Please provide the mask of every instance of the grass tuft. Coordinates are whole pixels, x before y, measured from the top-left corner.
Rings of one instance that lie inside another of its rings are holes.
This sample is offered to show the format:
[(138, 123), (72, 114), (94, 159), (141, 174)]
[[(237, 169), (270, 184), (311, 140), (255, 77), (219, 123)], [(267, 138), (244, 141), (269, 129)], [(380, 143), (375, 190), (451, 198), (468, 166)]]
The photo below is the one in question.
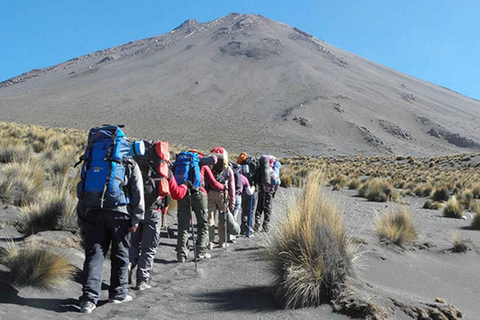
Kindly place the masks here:
[(37, 202), (27, 207), (21, 209), (21, 218), (19, 222), (19, 231), (28, 235), (47, 230), (68, 230), (72, 231), (76, 230), (76, 217), (75, 212), (77, 200), (69, 191), (68, 189), (61, 189), (55, 192), (50, 191), (43, 194), (43, 196), (38, 198)]
[(347, 277), (353, 274), (353, 262), (356, 256), (356, 252), (353, 247), (351, 238), (343, 225), (342, 216), (333, 202), (327, 199), (321, 191), (322, 175), (317, 171), (310, 174), (306, 183), (299, 195), (288, 207), (286, 216), (281, 220), (274, 232), (266, 251), (275, 279), (274, 291), (275, 297), (283, 303), (286, 308), (294, 308), (312, 306), (317, 306), (338, 296), (344, 288)]
[(443, 209), (443, 216), (446, 217), (455, 218), (459, 219), (463, 218), (463, 211), (456, 197), (457, 196), (452, 196), (447, 202)]
[(32, 244), (26, 244), (23, 248), (18, 248), (13, 244), (2, 250), (2, 255), (0, 259), (3, 264), (10, 269), (9, 278), (12, 284), (17, 287), (28, 287), (47, 291), (60, 287), (66, 280), (71, 279), (76, 269), (68, 262), (67, 258), (54, 252), (51, 248), (45, 247), (38, 247)]
[(461, 239), (461, 238), (458, 234), (454, 234), (454, 236), (452, 252), (459, 253), (464, 253), (468, 251), (469, 249), (468, 245), (467, 245), (465, 240)]
[(418, 235), (417, 229), (408, 209), (405, 207), (399, 207), (393, 212), (388, 212), (381, 216), (377, 215), (376, 222), (376, 233), (380, 241), (387, 244), (391, 243), (403, 248), (417, 239)]

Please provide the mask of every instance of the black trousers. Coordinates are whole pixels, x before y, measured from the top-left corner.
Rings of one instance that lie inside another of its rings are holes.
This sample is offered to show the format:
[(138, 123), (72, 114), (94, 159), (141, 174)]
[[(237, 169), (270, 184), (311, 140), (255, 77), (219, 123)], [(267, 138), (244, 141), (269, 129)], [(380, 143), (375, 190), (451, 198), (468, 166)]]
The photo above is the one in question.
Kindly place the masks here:
[[(271, 218), (273, 201), (273, 192), (263, 190), (260, 188), (258, 195), (258, 200), (255, 215), (255, 231), (259, 231), (261, 224), (264, 231), (269, 231), (269, 223)], [(262, 222), (262, 213), (263, 215), (263, 225)]]
[(89, 211), (86, 215), (86, 233), (85, 260), (83, 270), (83, 284), (81, 300), (88, 300), (97, 304), (101, 291), (103, 264), (110, 245), (111, 245), (111, 271), (109, 293), (109, 298), (114, 299), (123, 300), (127, 296), (128, 288), (128, 280), (129, 246), (130, 236), (128, 230), (130, 226), (130, 220), (128, 216), (117, 212), (100, 209)]

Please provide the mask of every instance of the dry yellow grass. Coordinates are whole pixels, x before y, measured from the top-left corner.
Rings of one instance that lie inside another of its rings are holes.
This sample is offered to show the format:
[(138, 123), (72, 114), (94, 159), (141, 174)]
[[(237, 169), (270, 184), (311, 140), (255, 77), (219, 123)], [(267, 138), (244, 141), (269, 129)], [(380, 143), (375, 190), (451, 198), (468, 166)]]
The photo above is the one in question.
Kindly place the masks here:
[(380, 240), (380, 241), (388, 244), (391, 243), (403, 248), (417, 239), (418, 235), (417, 229), (408, 209), (405, 207), (399, 207), (393, 212), (386, 212), (383, 216), (377, 215), (376, 222), (376, 233)]
[(32, 244), (26, 244), (21, 248), (16, 247), (13, 243), (6, 248), (2, 250), (1, 261), (6, 267), (10, 269), (9, 278), (13, 285), (19, 287), (29, 287), (42, 290), (50, 290), (58, 288), (65, 281), (72, 277), (76, 269), (68, 261), (66, 257), (58, 254), (47, 247), (36, 246)]
[(276, 298), (282, 302), (286, 308), (293, 308), (309, 306), (316, 306), (338, 296), (344, 287), (347, 277), (353, 273), (353, 262), (356, 256), (350, 236), (343, 225), (342, 216), (332, 201), (326, 198), (321, 191), (322, 176), (318, 171), (310, 174), (305, 185), (296, 199), (292, 201), (288, 208), (285, 216), (273, 233), (266, 251), (275, 277), (274, 289)]
[(463, 216), (463, 211), (456, 197), (457, 196), (452, 196), (447, 202), (444, 207), (443, 210), (443, 216), (453, 218), (461, 219)]

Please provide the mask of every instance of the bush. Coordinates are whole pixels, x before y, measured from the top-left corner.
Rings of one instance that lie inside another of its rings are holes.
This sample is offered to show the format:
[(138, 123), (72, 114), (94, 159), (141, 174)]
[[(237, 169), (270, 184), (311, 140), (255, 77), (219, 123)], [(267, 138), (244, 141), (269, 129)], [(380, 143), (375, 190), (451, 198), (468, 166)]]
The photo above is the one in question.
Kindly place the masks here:
[(337, 191), (339, 190), (347, 184), (347, 178), (345, 175), (341, 174), (336, 174), (329, 182), (330, 186), (332, 186), (334, 191), (335, 190)]
[(407, 208), (402, 207), (393, 212), (386, 212), (383, 217), (377, 216), (376, 221), (376, 233), (380, 241), (388, 244), (391, 243), (403, 248), (406, 245), (416, 240), (418, 235), (417, 229), (413, 220)]
[(480, 230), (480, 213), (475, 213), (474, 217), (472, 221), (472, 225), (471, 225), (473, 229)]
[(463, 217), (463, 212), (461, 207), (456, 197), (457, 196), (452, 196), (447, 202), (443, 210), (443, 215), (444, 217), (457, 218), (459, 219)]
[(452, 252), (459, 253), (464, 253), (468, 251), (469, 249), (469, 248), (466, 243), (466, 241), (461, 239), (461, 237), (457, 234), (454, 235), (454, 236)]
[(359, 195), (371, 201), (380, 202), (394, 201), (394, 200), (398, 199), (399, 195), (391, 183), (383, 179), (376, 179), (374, 180), (370, 180), (363, 184), (359, 191)]
[(5, 178), (0, 181), (0, 196), (3, 200), (11, 203), (17, 206), (25, 206), (34, 202), (38, 195), (44, 188), (44, 183), (46, 180), (46, 175), (39, 164), (30, 161), (25, 163), (10, 163), (4, 166), (1, 171)]
[(342, 216), (334, 204), (325, 198), (321, 191), (321, 175), (317, 172), (313, 172), (309, 177), (298, 198), (294, 200), (288, 208), (287, 213), (275, 230), (266, 251), (275, 279), (273, 289), (276, 297), (288, 308), (319, 306), (324, 300), (328, 301), (338, 296), (344, 287), (347, 277), (353, 273), (353, 262), (357, 254), (352, 246), (352, 240), (343, 226)]
[(450, 195), (448, 187), (445, 185), (434, 188), (431, 198), (431, 199), (436, 202), (441, 201), (446, 201), (449, 199), (449, 195)]
[(32, 244), (27, 244), (22, 248), (19, 249), (12, 244), (7, 249), (3, 249), (0, 262), (10, 269), (9, 277), (12, 284), (18, 287), (29, 287), (44, 290), (49, 290), (57, 288), (65, 281), (71, 278), (75, 271), (75, 267), (71, 265), (65, 257), (57, 254), (47, 247), (37, 247)]
[(77, 200), (69, 191), (68, 189), (60, 189), (62, 190), (54, 191), (44, 192), (35, 204), (29, 206), (21, 209), (21, 218), (19, 222), (19, 231), (28, 235), (47, 230), (67, 230), (72, 231), (76, 230), (76, 217), (75, 212)]

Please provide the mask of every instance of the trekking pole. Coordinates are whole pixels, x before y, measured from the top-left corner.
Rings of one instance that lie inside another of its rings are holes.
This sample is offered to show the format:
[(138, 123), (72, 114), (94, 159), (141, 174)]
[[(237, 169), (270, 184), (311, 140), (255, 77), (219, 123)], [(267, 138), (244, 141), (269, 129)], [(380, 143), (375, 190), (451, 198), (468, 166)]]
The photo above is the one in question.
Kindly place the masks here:
[(191, 205), (191, 196), (190, 191), (188, 191), (189, 201), (189, 208), (191, 216), (191, 221), (192, 239), (194, 252), (195, 270), (195, 271), (198, 275), (198, 270), (197, 255), (197, 251), (195, 238), (194, 225), (193, 221), (194, 217), (193, 218), (193, 213)]

